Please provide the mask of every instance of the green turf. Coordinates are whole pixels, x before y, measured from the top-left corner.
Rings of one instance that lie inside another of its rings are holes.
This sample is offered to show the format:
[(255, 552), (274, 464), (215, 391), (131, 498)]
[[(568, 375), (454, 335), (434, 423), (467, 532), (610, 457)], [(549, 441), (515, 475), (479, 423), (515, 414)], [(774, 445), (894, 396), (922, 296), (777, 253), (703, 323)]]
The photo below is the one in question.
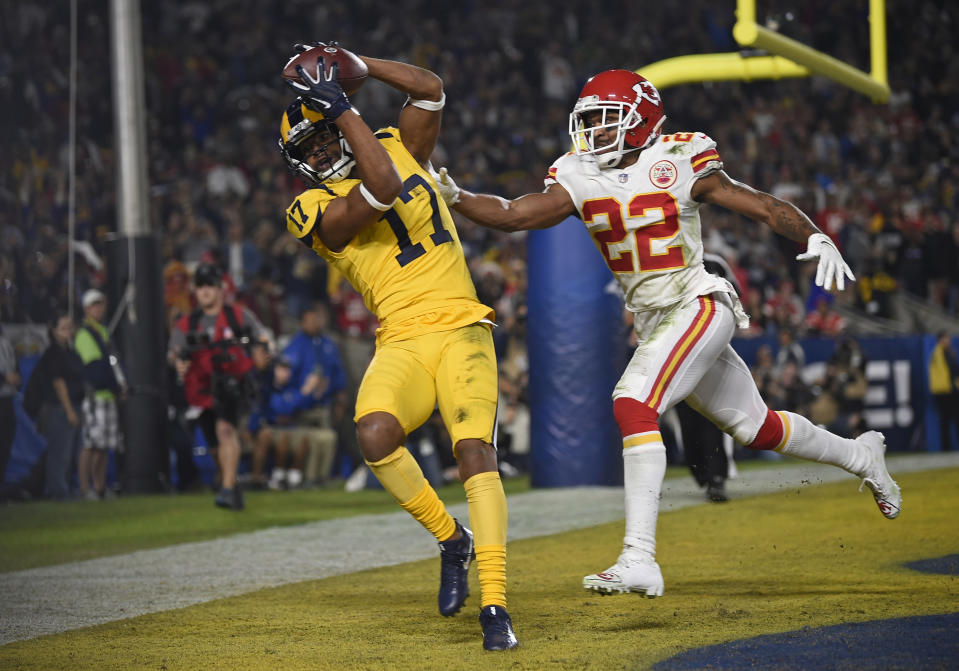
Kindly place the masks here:
[[(8, 505), (0, 519), (0, 572), (4, 572), (93, 558), (187, 542), (199, 541), (278, 526), (287, 526), (328, 519), (399, 511), (396, 501), (384, 490), (364, 490), (348, 494), (341, 489), (314, 489), (283, 492), (264, 491), (246, 493), (247, 509), (240, 514), (214, 507), (212, 493), (123, 497), (99, 502), (37, 502)], [(455, 483), (439, 489), (439, 495), (449, 503), (466, 501), (462, 485)], [(504, 479), (504, 487), (508, 494), (529, 490), (528, 478)]]
[[(239, 514), (214, 508), (212, 493), (200, 493), (125, 497), (97, 502), (57, 502), (43, 501), (8, 505), (0, 520), (0, 573), (112, 555), (180, 543), (200, 541), (277, 526), (285, 526), (336, 518), (398, 511), (394, 498), (381, 490), (365, 490), (349, 494), (337, 488), (279, 492), (267, 491), (246, 493), (247, 509)], [(458, 482), (439, 488), (439, 496), (449, 504), (465, 501), (464, 490)], [(503, 479), (507, 495), (529, 490), (529, 477)], [(690, 477), (686, 467), (669, 467), (666, 478)], [(745, 469), (767, 466), (769, 461), (751, 460), (739, 465)]]
[(850, 481), (664, 513), (659, 524), (659, 557), (666, 581), (666, 597), (650, 600), (631, 595), (600, 598), (580, 590), (581, 575), (605, 568), (615, 559), (622, 536), (622, 522), (509, 544), (509, 605), (522, 648), (510, 654), (482, 652), (474, 594), (459, 616), (444, 620), (435, 611), (436, 559), (282, 587), (0, 647), (0, 668), (7, 669), (307, 669), (643, 669), (663, 658), (695, 647), (771, 633), (850, 622), (957, 611), (959, 582), (952, 576), (922, 574), (903, 568), (904, 562), (959, 552), (953, 512), (959, 507), (958, 468), (901, 475), (905, 509), (899, 521), (883, 520), (867, 492), (859, 493)]

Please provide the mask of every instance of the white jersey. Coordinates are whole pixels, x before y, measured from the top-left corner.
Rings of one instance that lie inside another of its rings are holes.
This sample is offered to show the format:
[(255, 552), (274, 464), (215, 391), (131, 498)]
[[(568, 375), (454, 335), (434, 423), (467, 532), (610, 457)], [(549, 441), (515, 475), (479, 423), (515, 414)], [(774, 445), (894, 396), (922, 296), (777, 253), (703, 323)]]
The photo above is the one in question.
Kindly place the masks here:
[(703, 133), (677, 133), (659, 137), (651, 146), (641, 151), (638, 160), (629, 167), (600, 170), (591, 155), (566, 154), (553, 164), (545, 181), (547, 188), (557, 182), (568, 191), (591, 236), (623, 290), (626, 307), (641, 319), (641, 313), (683, 303), (717, 291), (730, 293), (736, 305), (740, 324), (746, 319), (732, 286), (725, 280), (707, 272), (703, 265), (703, 250), (699, 209), (702, 204), (692, 199), (690, 193), (695, 180), (722, 169), (723, 165), (714, 141)]

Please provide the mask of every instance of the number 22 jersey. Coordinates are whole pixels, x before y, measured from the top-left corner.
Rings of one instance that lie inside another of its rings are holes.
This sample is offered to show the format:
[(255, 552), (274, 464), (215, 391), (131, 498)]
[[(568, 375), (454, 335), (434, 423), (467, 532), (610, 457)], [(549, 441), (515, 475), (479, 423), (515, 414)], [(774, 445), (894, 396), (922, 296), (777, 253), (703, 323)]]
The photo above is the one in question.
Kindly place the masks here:
[(699, 209), (702, 204), (692, 199), (690, 190), (697, 179), (722, 169), (722, 162), (713, 140), (702, 133), (677, 133), (658, 137), (652, 145), (641, 151), (637, 162), (625, 168), (599, 169), (593, 157), (587, 155), (565, 154), (552, 165), (545, 180), (546, 187), (558, 182), (568, 191), (594, 242), (618, 281), (625, 295), (626, 307), (639, 318), (641, 313), (683, 303), (696, 297), (717, 291), (730, 293), (736, 306), (740, 324), (747, 319), (730, 283), (705, 271), (702, 261), (703, 249)]
[(434, 181), (402, 144), (398, 128), (383, 128), (375, 134), (391, 158), (404, 185), (400, 196), (378, 221), (364, 229), (339, 252), (332, 251), (321, 241), (318, 224), (330, 202), (349, 193), (361, 180), (349, 179), (321, 184), (302, 193), (286, 210), (287, 230), (342, 273), (362, 296), (367, 307), (382, 323), (376, 338), (382, 343), (455, 328), (493, 317), (493, 311), (478, 300), (458, 235), (447, 207), (437, 193)]

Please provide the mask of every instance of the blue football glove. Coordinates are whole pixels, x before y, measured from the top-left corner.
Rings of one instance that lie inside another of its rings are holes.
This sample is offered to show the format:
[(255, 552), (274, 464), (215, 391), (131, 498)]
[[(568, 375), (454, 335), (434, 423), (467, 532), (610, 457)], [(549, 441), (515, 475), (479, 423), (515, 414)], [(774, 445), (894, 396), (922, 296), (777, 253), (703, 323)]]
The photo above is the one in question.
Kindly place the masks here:
[(334, 63), (327, 74), (323, 58), (318, 56), (315, 76), (308, 73), (301, 65), (297, 65), (296, 69), (301, 81), (288, 83), (303, 99), (304, 103), (311, 109), (322, 114), (327, 120), (334, 121), (341, 115), (352, 107), (345, 93), (337, 80), (338, 64)]

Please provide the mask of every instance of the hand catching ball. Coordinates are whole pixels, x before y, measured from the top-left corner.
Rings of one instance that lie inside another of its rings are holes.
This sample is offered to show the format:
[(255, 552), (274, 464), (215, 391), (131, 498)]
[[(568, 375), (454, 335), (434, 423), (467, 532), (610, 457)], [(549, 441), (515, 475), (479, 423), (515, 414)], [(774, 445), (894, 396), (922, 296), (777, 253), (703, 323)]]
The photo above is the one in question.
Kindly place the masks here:
[(337, 64), (336, 79), (347, 95), (351, 95), (360, 88), (367, 78), (368, 74), (368, 69), (365, 63), (353, 53), (338, 46), (325, 45), (321, 44), (310, 48), (292, 57), (286, 64), (282, 73), (283, 78), (292, 82), (300, 83), (300, 78), (296, 68), (301, 65), (307, 73), (315, 79), (317, 74), (318, 62), (321, 58), (325, 73), (329, 73), (334, 63)]

